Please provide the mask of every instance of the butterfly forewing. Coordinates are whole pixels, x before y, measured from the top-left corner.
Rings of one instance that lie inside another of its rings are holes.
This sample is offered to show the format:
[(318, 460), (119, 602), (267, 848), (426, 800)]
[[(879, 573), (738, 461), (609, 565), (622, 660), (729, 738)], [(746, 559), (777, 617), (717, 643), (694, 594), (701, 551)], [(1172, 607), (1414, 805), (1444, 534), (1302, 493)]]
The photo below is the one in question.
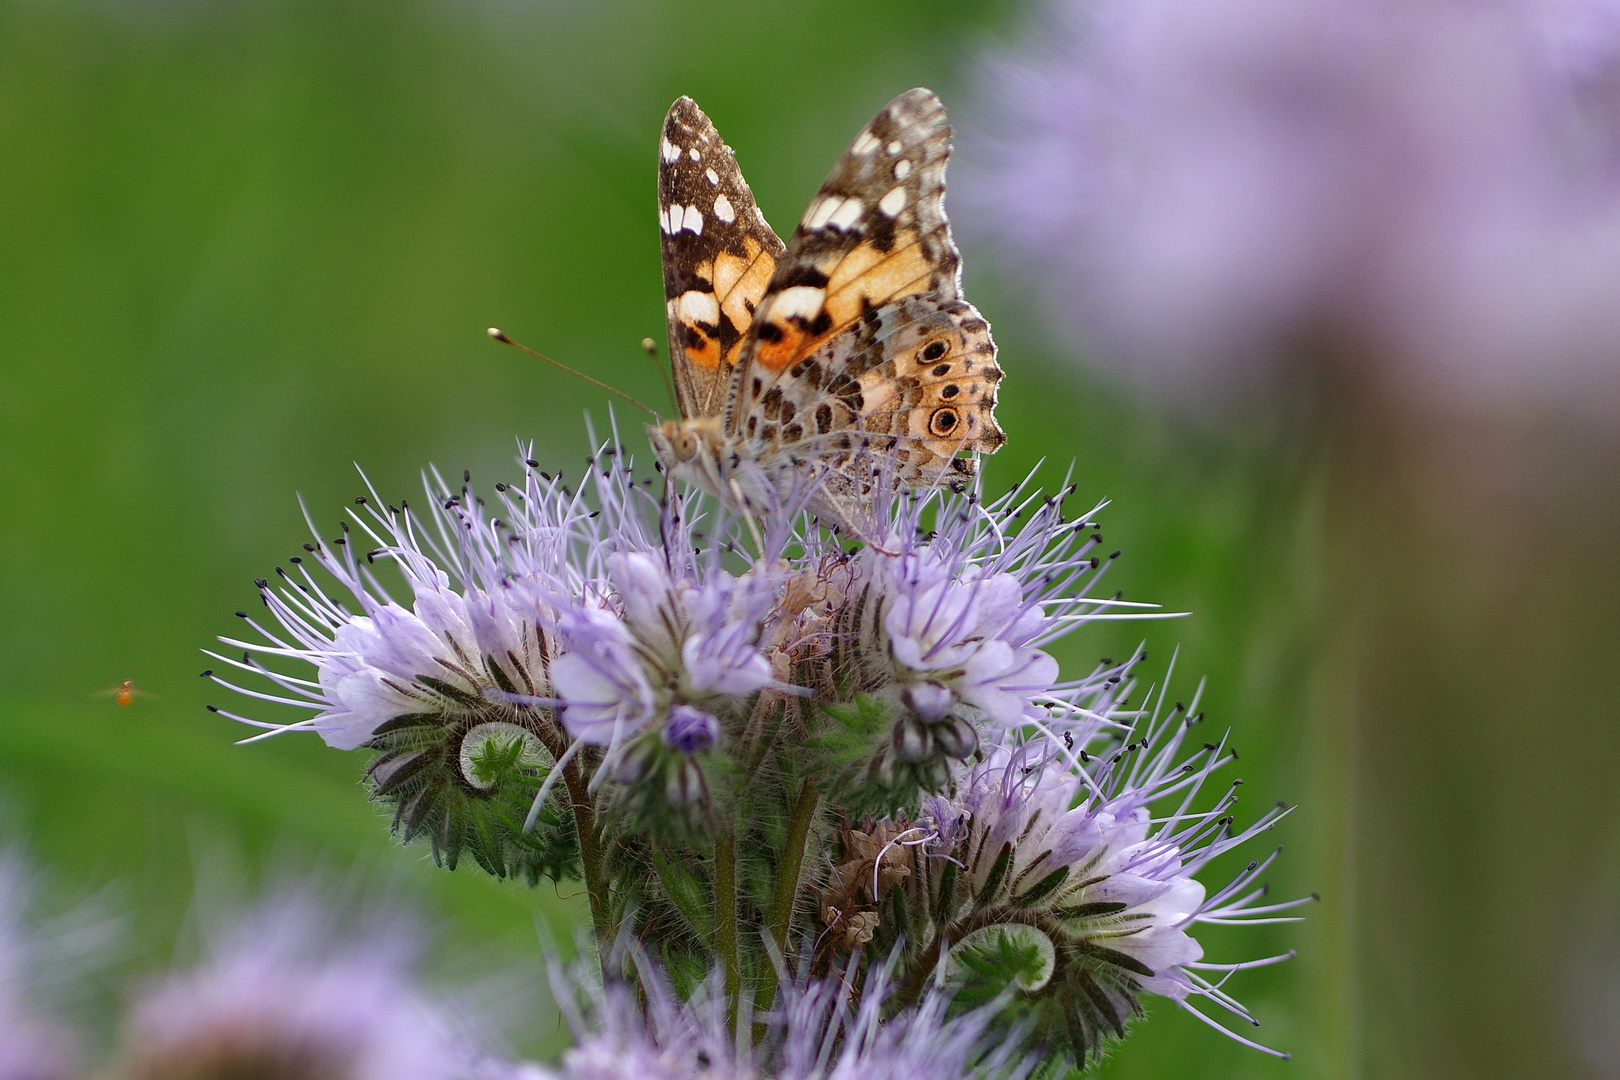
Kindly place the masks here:
[(724, 408), (732, 376), (757, 307), (775, 273), (784, 245), (764, 220), (730, 150), (722, 141), (712, 123), (690, 98), (682, 97), (668, 110), (660, 142), (659, 211), (671, 364), (680, 410), (687, 417), (719, 415)]
[(987, 322), (959, 296), (959, 259), (944, 210), (944, 178), (951, 131), (942, 106), (930, 91), (916, 89), (895, 99), (862, 130), (816, 194), (783, 254), (745, 343), (726, 425), (763, 458), (775, 453), (836, 463), (865, 447), (896, 450), (898, 483), (923, 486), (968, 470), (952, 462), (961, 450), (994, 452), (1005, 440), (992, 415), (1000, 372)]

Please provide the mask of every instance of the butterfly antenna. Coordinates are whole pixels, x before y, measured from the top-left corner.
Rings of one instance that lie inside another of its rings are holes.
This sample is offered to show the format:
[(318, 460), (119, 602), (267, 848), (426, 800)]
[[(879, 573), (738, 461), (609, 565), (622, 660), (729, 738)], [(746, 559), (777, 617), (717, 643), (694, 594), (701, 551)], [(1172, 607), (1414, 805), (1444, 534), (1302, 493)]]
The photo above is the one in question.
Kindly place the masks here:
[(487, 332), (491, 338), (520, 350), (533, 357), (621, 398), (652, 416), (656, 420), (662, 418), (652, 409), (626, 393), (534, 350), (511, 338), (498, 328), (490, 327)]
[[(668, 366), (660, 365), (659, 368), (669, 401), (674, 408), (679, 412), (679, 402)], [(644, 337), (641, 342), (641, 348), (650, 357), (656, 361), (658, 357), (658, 348), (657, 343), (652, 337)]]

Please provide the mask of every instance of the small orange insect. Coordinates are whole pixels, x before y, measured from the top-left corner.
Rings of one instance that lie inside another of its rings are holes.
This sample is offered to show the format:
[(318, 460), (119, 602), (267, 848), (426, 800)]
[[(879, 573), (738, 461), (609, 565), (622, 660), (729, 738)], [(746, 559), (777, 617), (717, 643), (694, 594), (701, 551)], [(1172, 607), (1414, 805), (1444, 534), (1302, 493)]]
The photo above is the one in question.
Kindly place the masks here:
[(131, 705), (136, 697), (151, 697), (147, 692), (136, 689), (132, 680), (124, 679), (115, 687), (97, 692), (94, 696), (104, 697), (109, 696), (113, 697), (119, 706), (124, 707)]

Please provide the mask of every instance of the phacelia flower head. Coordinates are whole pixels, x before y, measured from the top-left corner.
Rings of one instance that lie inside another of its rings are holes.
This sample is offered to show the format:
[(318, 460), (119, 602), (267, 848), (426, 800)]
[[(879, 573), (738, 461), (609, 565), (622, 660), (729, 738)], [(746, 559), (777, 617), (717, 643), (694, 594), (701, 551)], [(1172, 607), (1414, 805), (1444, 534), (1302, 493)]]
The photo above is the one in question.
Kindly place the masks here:
[(1162, 693), (1139, 739), (1095, 728), (1092, 739), (1052, 738), (1003, 743), (972, 770), (956, 797), (930, 799), (913, 828), (928, 838), (903, 854), (912, 871), (904, 882), (924, 910), (932, 909), (931, 947), (944, 953), (959, 1002), (979, 1005), (1012, 995), (1011, 1013), (1029, 1024), (1035, 1038), (1083, 1063), (1140, 1012), (1139, 994), (1163, 995), (1212, 1023), (1192, 1002), (1200, 998), (1252, 1024), (1252, 1017), (1203, 972), (1229, 972), (1287, 958), (1209, 965), (1193, 932), (1199, 923), (1262, 919), (1310, 900), (1260, 905), (1265, 888), (1249, 889), (1272, 859), (1252, 863), (1213, 897), (1195, 876), (1209, 861), (1271, 827), (1287, 810), (1279, 805), (1240, 830), (1233, 825), (1236, 783), (1205, 807), (1196, 798), (1212, 772), (1234, 759), (1221, 744), (1184, 752), (1187, 734), (1199, 720), (1179, 704), (1167, 709)]
[(552, 663), (552, 676), (564, 724), (577, 739), (597, 745), (614, 745), (652, 727), (664, 730), (674, 706), (724, 708), (728, 699), (742, 699), (772, 682), (771, 667), (756, 644), (772, 597), (769, 583), (750, 576), (737, 577), (711, 566), (701, 579), (673, 573), (660, 552), (619, 552), (607, 557), (609, 595), (585, 597), (560, 616), (562, 653)]
[[(1129, 708), (1140, 653), (1064, 679), (1048, 645), (1090, 620), (1163, 617), (1149, 605), (1092, 595), (1110, 564), (1092, 511), (1076, 518), (1026, 481), (999, 498), (936, 490), (876, 496), (872, 522), (854, 543), (806, 514), (813, 490), (788, 507), (751, 502), (740, 512), (636, 473), (621, 448), (605, 446), (576, 490), (528, 460), (521, 485), (496, 485), (498, 509), (431, 478), (431, 510), (420, 515), (367, 496), (351, 528), (260, 592), (276, 623), (221, 662), (268, 677), (280, 692), (253, 696), (315, 713), (270, 731), (315, 730), (335, 744), (373, 750), (370, 780), (408, 836), (426, 834), (447, 863), (464, 851), (493, 873), (582, 877), (601, 946), (614, 932), (658, 945), (599, 996), (563, 1069), (570, 1080), (652, 1076), (798, 1080), (1015, 1075), (1028, 1048), (1082, 1062), (1137, 1013), (1143, 993), (1243, 1010), (1200, 972), (1244, 967), (1205, 964), (1194, 926), (1269, 911), (1238, 892), (1261, 866), (1211, 898), (1195, 876), (1208, 860), (1274, 820), (1233, 833), (1227, 796), (1205, 805), (1195, 797), (1222, 751), (1181, 752), (1185, 712)], [(401, 573), (409, 595), (387, 591), (377, 566)], [(313, 664), (315, 679), (283, 671), (288, 659)], [(312, 562), (337, 581), (341, 595), (308, 570)]]
[[(437, 856), (453, 866), (464, 852), (493, 873), (561, 876), (573, 857), (562, 810), (554, 803), (545, 809), (538, 834), (518, 828), (567, 740), (547, 703), (552, 692), (546, 661), (559, 649), (549, 600), (569, 587), (552, 572), (566, 565), (569, 519), (589, 512), (560, 481), (531, 468), (522, 489), (502, 488), (508, 518), (523, 520), (524, 546), (514, 555), (502, 520), (487, 513), (468, 485), (456, 492), (435, 475), (426, 480), (431, 509), (422, 515), (404, 502), (390, 506), (372, 490), (333, 540), (312, 543), (258, 590), (274, 624), (239, 613), (265, 640), (221, 639), (244, 651), (239, 658), (210, 652), (219, 662), (269, 679), (278, 693), (235, 686), (209, 670), (204, 676), (256, 699), (312, 710), (314, 716), (282, 725), (226, 714), (271, 734), (309, 729), (340, 750), (364, 747), (379, 752), (368, 771), (376, 796), (395, 807), (395, 826), (406, 838), (428, 837)], [(404, 580), (407, 598), (395, 598), (376, 571), (379, 564), (392, 564)], [(304, 660), (316, 668), (315, 680), (283, 670), (285, 660)]]
[(1146, 607), (1088, 595), (1112, 560), (1094, 554), (1102, 540), (1088, 514), (1072, 520), (1064, 515), (1064, 495), (1041, 497), (1024, 484), (985, 505), (974, 495), (959, 499), (938, 492), (897, 496), (888, 512), (889, 532), (882, 544), (870, 544), (827, 575), (828, 679), (854, 691), (855, 704), (832, 714), (849, 733), (867, 732), (877, 739), (863, 758), (859, 782), (875, 793), (894, 792), (900, 806), (917, 791), (939, 791), (949, 786), (952, 766), (973, 759), (983, 739), (999, 740), (1005, 732), (1070, 711), (1076, 694), (1113, 690), (1120, 680), (1112, 670), (1075, 683), (1060, 683), (1057, 662), (1041, 647), (1087, 620), (1147, 614), (1111, 609)]

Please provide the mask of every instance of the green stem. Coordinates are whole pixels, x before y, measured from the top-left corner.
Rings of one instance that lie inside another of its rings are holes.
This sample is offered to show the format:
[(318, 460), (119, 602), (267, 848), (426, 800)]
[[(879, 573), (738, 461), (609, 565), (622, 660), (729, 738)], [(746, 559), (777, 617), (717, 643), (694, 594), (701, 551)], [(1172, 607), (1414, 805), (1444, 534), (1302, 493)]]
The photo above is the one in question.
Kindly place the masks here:
[(612, 928), (609, 910), (609, 891), (597, 820), (586, 777), (578, 762), (569, 763), (564, 775), (564, 782), (569, 792), (574, 818), (583, 874), (599, 955), (605, 955), (610, 943)]
[[(585, 748), (585, 754), (568, 763), (563, 773), (563, 781), (568, 793), (574, 820), (583, 873), (599, 955), (604, 955), (612, 933), (609, 905), (609, 890), (593, 797), (589, 791), (589, 780), (584, 759), (590, 757), (592, 748)], [(539, 724), (536, 733), (555, 761), (563, 759), (571, 739), (556, 721)]]
[(715, 840), (714, 873), (716, 912), (716, 947), (723, 965), (725, 990), (734, 1020), (740, 992), (740, 971), (738, 943), (735, 839), (730, 833), (723, 833)]
[[(818, 806), (819, 796), (812, 780), (805, 780), (790, 818), (788, 835), (774, 893), (768, 927), (780, 957), (787, 957), (792, 918), (797, 902), (803, 863), (809, 836)], [(777, 984), (777, 972), (774, 964), (766, 964), (755, 997), (755, 1012), (760, 1015), (773, 1005)]]

